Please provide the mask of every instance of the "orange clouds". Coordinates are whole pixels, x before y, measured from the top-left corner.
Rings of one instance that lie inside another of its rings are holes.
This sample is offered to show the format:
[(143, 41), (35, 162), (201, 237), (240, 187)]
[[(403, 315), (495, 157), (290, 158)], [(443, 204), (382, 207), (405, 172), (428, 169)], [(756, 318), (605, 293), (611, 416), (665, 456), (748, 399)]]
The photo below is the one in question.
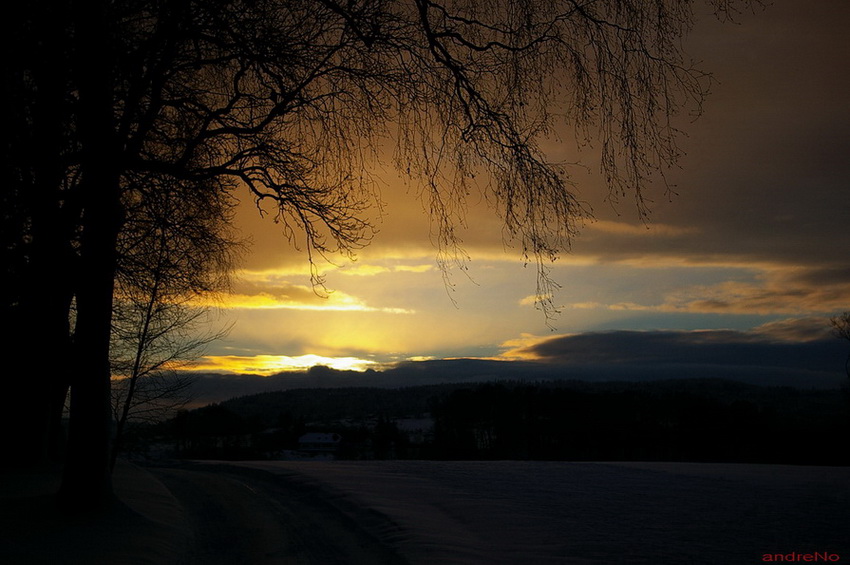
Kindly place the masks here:
[(239, 274), (232, 292), (216, 296), (211, 304), (224, 309), (273, 309), (334, 311), (382, 312), (396, 314), (411, 314), (412, 310), (396, 307), (377, 307), (366, 304), (363, 300), (339, 290), (328, 291), (322, 288), (290, 283), (287, 279), (290, 273), (286, 271), (274, 271), (254, 272), (244, 271)]
[[(736, 264), (731, 262), (715, 268), (735, 269), (743, 273), (756, 272), (755, 281), (730, 280), (704, 285), (686, 285), (666, 293), (659, 303), (642, 303), (631, 301), (582, 301), (565, 304), (567, 308), (583, 310), (595, 309), (606, 310), (650, 311), (669, 313), (682, 313), (771, 315), (784, 314), (804, 315), (835, 312), (846, 309), (850, 303), (850, 283), (838, 277), (831, 278), (818, 276), (820, 269), (807, 269), (797, 266)], [(644, 269), (652, 268), (647, 265)]]

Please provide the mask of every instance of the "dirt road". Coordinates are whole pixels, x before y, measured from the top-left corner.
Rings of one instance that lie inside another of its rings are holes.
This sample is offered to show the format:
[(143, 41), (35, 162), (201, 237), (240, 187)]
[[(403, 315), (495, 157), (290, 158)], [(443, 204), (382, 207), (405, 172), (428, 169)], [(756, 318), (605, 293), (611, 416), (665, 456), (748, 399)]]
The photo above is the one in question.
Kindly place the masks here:
[(164, 483), (183, 506), (194, 532), (194, 539), (184, 562), (188, 565), (249, 564), (395, 565), (407, 562), (372, 534), (375, 526), (384, 531), (392, 530), (392, 524), (379, 524), (383, 517), (373, 514), (352, 519), (349, 513), (342, 513), (324, 493), (284, 475), (220, 465), (187, 466), (153, 468), (149, 470)]

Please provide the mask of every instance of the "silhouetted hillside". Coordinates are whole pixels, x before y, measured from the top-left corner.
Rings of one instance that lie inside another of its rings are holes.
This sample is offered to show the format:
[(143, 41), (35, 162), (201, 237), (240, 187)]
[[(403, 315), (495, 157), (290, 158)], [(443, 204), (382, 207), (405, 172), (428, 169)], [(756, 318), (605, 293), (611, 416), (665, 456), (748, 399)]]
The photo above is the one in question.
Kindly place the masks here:
[[(283, 372), (271, 376), (201, 373), (193, 386), (194, 408), (240, 396), (284, 390), (366, 387), (388, 389), (462, 383), (469, 385), (486, 382), (515, 381), (534, 383), (546, 381), (604, 383), (632, 382), (641, 383), (656, 383), (660, 381), (701, 380), (724, 380), (766, 387), (786, 386), (803, 389), (834, 390), (844, 385), (846, 377), (839, 368), (845, 354), (840, 343), (832, 337), (830, 342), (811, 344), (805, 353), (795, 350), (796, 361), (785, 366), (775, 364), (788, 361), (787, 354), (763, 365), (736, 365), (727, 356), (725, 365), (717, 352), (712, 363), (687, 363), (678, 358), (668, 363), (638, 362), (631, 358), (616, 362), (612, 359), (581, 363), (566, 363), (523, 361), (500, 361), (484, 359), (450, 359), (404, 362), (380, 371), (370, 370), (362, 372), (315, 366), (305, 371)], [(611, 336), (598, 336), (600, 343)], [(639, 348), (640, 344), (632, 343), (632, 349)], [(821, 360), (816, 365), (813, 360), (817, 357)]]

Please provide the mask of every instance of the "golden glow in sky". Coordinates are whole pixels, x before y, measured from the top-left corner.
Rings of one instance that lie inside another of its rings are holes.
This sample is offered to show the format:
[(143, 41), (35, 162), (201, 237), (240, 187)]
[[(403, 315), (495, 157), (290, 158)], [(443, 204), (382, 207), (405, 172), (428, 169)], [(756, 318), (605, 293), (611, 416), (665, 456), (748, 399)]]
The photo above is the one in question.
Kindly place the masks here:
[(247, 373), (266, 376), (286, 371), (297, 371), (320, 365), (339, 370), (349, 370), (362, 371), (376, 366), (376, 362), (352, 357), (327, 357), (311, 354), (293, 357), (282, 355), (266, 355), (244, 356), (233, 355), (211, 356), (205, 356), (192, 366), (192, 371)]
[(404, 360), (470, 357), (527, 359), (532, 346), (548, 336), (617, 330), (754, 329), (765, 324), (825, 317), (850, 308), (850, 265), (847, 258), (846, 228), (850, 223), (846, 178), (850, 178), (850, 110), (844, 95), (850, 88), (850, 75), (834, 71), (845, 67), (850, 38), (846, 31), (850, 2), (815, 3), (801, 11), (794, 0), (777, 0), (762, 13), (740, 15), (740, 25), (724, 25), (705, 17), (696, 29), (690, 50), (718, 79), (698, 121), (682, 116), (684, 158), (667, 179), (676, 193), (668, 194), (661, 185), (645, 194), (652, 214), (644, 224), (627, 198), (613, 206), (589, 156), (563, 155), (568, 162), (587, 160), (577, 170), (577, 197), (593, 208), (597, 221), (588, 223), (549, 273), (562, 286), (547, 296), (562, 312), (550, 326), (534, 304), (539, 295), (534, 264), (524, 268), (517, 250), (502, 240), (501, 221), (475, 194), (468, 197), (469, 211), (457, 231), (467, 268), (444, 273), (438, 268), (427, 207), (389, 172), (382, 184), (376, 236), (354, 261), (344, 258), (316, 266), (326, 278), (328, 294), (311, 287), (307, 257), (289, 246), (279, 227), (258, 217), (254, 203), (244, 202), (236, 221), (253, 244), (230, 294), (215, 304), (233, 327), (228, 337), (216, 344), (193, 370), (268, 374), (320, 365), (341, 369), (362, 370)]

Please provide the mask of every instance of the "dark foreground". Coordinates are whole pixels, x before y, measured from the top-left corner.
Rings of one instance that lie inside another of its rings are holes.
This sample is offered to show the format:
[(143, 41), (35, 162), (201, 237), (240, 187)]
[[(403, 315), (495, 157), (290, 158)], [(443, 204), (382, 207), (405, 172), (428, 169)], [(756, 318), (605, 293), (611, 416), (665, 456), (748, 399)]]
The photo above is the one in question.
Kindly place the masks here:
[(598, 463), (507, 461), (480, 462), (462, 461), (354, 461), (320, 462), (295, 461), (289, 462), (246, 462), (239, 465), (264, 470), (320, 487), (335, 504), (341, 501), (380, 512), (396, 526), (391, 536), (375, 533), (398, 550), (412, 565), (465, 564), (498, 565), (527, 564), (608, 565), (745, 565), (782, 561), (808, 562), (814, 560), (850, 564), (850, 467), (681, 463)]
[(382, 516), (366, 510), (331, 504), (324, 492), (282, 475), (227, 465), (195, 465), (188, 463), (163, 467), (142, 469), (125, 464), (115, 472), (115, 485), (119, 500), (102, 512), (71, 517), (58, 513), (51, 494), (59, 484), (55, 469), (33, 474), (4, 475), (0, 493), (0, 564), (5, 565), (195, 565), (276, 564), (299, 565), (399, 565), (408, 563), (387, 545), (380, 544), (364, 527), (382, 528)]
[[(327, 495), (319, 490), (291, 480), (284, 476), (251, 469), (221, 465), (196, 467), (189, 465), (179, 468), (160, 468), (151, 470), (174, 494), (185, 510), (193, 531), (193, 549), (184, 561), (188, 565), (276, 564), (379, 565), (400, 565), (408, 562), (368, 533), (363, 526), (380, 527), (381, 517), (364, 509), (360, 521), (342, 512), (327, 500)], [(348, 508), (354, 513), (360, 509)]]
[(715, 565), (745, 565), (768, 562), (811, 562), (850, 563), (850, 467), (662, 463), (458, 462), (411, 461), (327, 462), (192, 462), (143, 470), (125, 464), (116, 475), (116, 489), (122, 501), (105, 513), (68, 519), (51, 510), (49, 477), (4, 476), (0, 491), (0, 563), (157, 565), (274, 564), (418, 564)]

